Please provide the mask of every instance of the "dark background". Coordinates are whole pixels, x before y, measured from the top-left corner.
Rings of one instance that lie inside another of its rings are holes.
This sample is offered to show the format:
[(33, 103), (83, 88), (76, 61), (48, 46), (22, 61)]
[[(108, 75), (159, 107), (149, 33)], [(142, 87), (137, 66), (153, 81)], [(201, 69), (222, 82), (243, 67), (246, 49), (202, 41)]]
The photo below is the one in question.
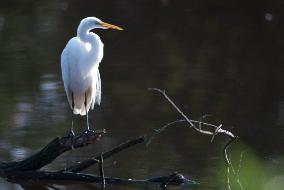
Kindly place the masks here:
[[(0, 118), (0, 160), (16, 160), (24, 158), (39, 149), (56, 136), (66, 134), (70, 127), (71, 115), (61, 80), (60, 55), (67, 41), (76, 34), (77, 27), (81, 19), (88, 16), (95, 16), (104, 21), (123, 27), (125, 31), (95, 30), (105, 44), (105, 55), (100, 67), (102, 82), (102, 105), (90, 113), (92, 128), (106, 128), (108, 133), (99, 144), (80, 150), (74, 151), (60, 157), (57, 162), (47, 169), (57, 169), (69, 165), (75, 161), (89, 157), (100, 151), (104, 151), (116, 144), (133, 137), (145, 134), (151, 134), (155, 128), (159, 128), (167, 123), (181, 118), (161, 96), (146, 89), (150, 87), (166, 89), (167, 93), (190, 118), (197, 120), (206, 113), (211, 115), (206, 121), (218, 124), (223, 124), (224, 128), (232, 131), (241, 138), (245, 151), (249, 150), (262, 162), (268, 163), (268, 166), (283, 171), (282, 163), (284, 139), (284, 88), (282, 84), (284, 67), (283, 44), (284, 1), (199, 1), (177, 0), (112, 0), (104, 1), (54, 0), (50, 1), (20, 0), (0, 1)], [(189, 128), (179, 125), (160, 134), (148, 147), (140, 146), (119, 155), (106, 163), (106, 175), (125, 177), (144, 178), (155, 175), (163, 175), (175, 171), (179, 171), (189, 177), (206, 184), (215, 185), (215, 175), (218, 164), (223, 159), (221, 153), (225, 138), (218, 137), (214, 143), (210, 143), (210, 138), (196, 133)], [(85, 119), (78, 116), (75, 121), (76, 131), (85, 130)], [(8, 189), (23, 189), (19, 186), (11, 184), (2, 180), (0, 185)], [(64, 189), (92, 189), (88, 185), (60, 187)], [(93, 167), (89, 172), (96, 173), (97, 168)]]

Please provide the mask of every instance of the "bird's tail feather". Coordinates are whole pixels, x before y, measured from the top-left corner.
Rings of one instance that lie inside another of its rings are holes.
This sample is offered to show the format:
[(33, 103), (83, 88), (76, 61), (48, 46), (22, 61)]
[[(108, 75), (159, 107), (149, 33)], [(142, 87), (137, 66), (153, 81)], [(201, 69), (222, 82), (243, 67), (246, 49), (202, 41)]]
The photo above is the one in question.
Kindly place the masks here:
[[(91, 106), (92, 98), (92, 88), (89, 88), (86, 92), (86, 94), (82, 94), (78, 95), (79, 94), (74, 94), (74, 104), (73, 113), (75, 114), (86, 115), (86, 112), (88, 112)], [(86, 107), (85, 104), (85, 98), (86, 100)]]
[(96, 91), (95, 96), (95, 101), (94, 103), (98, 105), (100, 105), (101, 101), (101, 80), (99, 70), (97, 70), (97, 76), (96, 89), (95, 87)]
[(73, 112), (74, 114), (85, 115), (86, 115), (86, 111), (85, 108), (81, 109), (83, 108), (79, 108), (79, 109), (75, 107), (74, 106)]

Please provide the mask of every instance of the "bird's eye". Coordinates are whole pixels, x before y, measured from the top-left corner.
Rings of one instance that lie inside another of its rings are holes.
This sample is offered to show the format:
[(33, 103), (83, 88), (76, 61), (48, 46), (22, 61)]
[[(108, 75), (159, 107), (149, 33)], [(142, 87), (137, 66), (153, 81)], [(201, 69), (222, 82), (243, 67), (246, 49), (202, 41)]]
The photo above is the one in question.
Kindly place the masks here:
[(101, 23), (100, 22), (96, 20), (95, 23), (95, 25), (100, 25)]

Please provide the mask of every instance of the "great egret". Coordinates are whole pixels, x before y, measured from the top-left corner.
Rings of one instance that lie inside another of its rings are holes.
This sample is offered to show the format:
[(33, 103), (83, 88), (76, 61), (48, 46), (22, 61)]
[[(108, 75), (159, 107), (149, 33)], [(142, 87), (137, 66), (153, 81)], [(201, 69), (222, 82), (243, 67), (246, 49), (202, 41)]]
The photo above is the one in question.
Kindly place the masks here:
[(87, 131), (90, 130), (88, 118), (88, 112), (90, 108), (93, 109), (95, 104), (100, 105), (101, 99), (101, 82), (99, 70), (99, 64), (103, 57), (103, 49), (104, 45), (98, 35), (90, 31), (96, 28), (109, 29), (124, 30), (117, 26), (104, 22), (99, 19), (95, 17), (88, 17), (81, 20), (81, 21), (77, 30), (77, 36), (70, 39), (63, 51), (61, 55), (61, 63), (62, 77), (67, 98), (70, 106), (72, 110), (72, 124), (70, 132), (71, 137), (75, 135), (73, 129), (73, 114), (87, 115), (86, 119), (87, 125)]

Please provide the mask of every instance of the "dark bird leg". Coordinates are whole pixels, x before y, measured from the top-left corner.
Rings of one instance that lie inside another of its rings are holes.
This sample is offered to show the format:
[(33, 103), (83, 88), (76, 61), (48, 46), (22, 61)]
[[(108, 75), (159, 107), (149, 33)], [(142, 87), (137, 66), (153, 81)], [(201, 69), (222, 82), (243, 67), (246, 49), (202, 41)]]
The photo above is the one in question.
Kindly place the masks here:
[(71, 128), (68, 136), (71, 138), (75, 136), (74, 129), (73, 131), (74, 125), (74, 120), (73, 122), (74, 112), (73, 114), (74, 106), (74, 98), (73, 91), (71, 97), (72, 95), (72, 111), (71, 120), (72, 118), (71, 124)]
[(86, 115), (87, 129), (86, 132), (87, 132), (91, 131), (89, 125), (89, 121), (87, 107), (87, 97), (85, 92), (85, 99), (84, 103), (85, 107)]
[(72, 139), (72, 149), (74, 149), (73, 144), (73, 139), (75, 136), (74, 129), (73, 131), (74, 127), (74, 123), (73, 119), (74, 115), (73, 111), (74, 109), (74, 96), (72, 91), (72, 108), (71, 113), (72, 111), (71, 120), (71, 127), (70, 131), (68, 135), (68, 137)]

